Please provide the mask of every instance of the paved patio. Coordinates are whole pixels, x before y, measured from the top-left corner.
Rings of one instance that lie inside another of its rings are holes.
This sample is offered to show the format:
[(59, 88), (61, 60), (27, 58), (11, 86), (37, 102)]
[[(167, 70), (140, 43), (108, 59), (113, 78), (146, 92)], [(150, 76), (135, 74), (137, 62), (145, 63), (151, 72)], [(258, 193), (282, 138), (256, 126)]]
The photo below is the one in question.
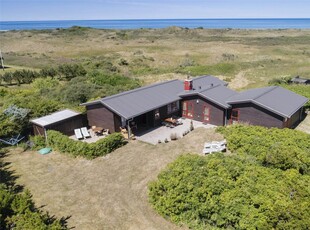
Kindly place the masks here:
[[(183, 133), (189, 130), (190, 130), (190, 124), (191, 120), (189, 119), (184, 119), (182, 125), (179, 125), (173, 128), (163, 126), (151, 129), (141, 133), (136, 134), (136, 138), (141, 141), (157, 145), (159, 140), (163, 143), (164, 143), (165, 139), (166, 139), (171, 142), (171, 137), (170, 139), (171, 134), (176, 134), (178, 138), (179, 139), (183, 137)], [(203, 124), (202, 122), (194, 121), (193, 119), (193, 124), (194, 128), (200, 128), (198, 127), (208, 128), (212, 128), (216, 127), (215, 125), (207, 124)]]

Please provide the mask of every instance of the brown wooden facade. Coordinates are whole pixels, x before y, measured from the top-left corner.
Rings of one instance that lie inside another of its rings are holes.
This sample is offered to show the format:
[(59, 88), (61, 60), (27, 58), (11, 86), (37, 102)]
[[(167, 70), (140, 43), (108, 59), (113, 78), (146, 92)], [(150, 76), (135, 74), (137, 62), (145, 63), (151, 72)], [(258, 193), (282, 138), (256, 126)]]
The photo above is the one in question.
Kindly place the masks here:
[[(95, 104), (93, 105), (89, 105), (85, 108), (87, 108), (87, 117), (89, 126), (95, 126), (104, 128), (109, 129), (111, 133), (115, 132), (119, 132), (121, 126), (125, 126), (129, 124), (135, 124), (135, 129), (143, 130), (161, 125), (164, 120), (168, 117), (175, 116), (180, 116), (180, 104), (177, 111), (168, 112), (168, 105), (163, 106), (159, 108), (145, 113), (137, 116), (127, 121), (122, 121), (121, 117), (101, 104)], [(181, 102), (176, 102), (179, 103)]]
[(33, 129), (34, 135), (39, 135), (43, 136), (45, 135), (45, 131), (43, 130), (55, 130), (67, 135), (73, 135), (74, 133), (74, 129), (83, 127), (87, 126), (86, 117), (81, 114), (70, 118), (66, 119), (43, 127), (39, 125), (35, 124), (33, 124)]
[(154, 127), (160, 126), (165, 119), (174, 116), (180, 116), (202, 122), (208, 124), (219, 126), (223, 126), (237, 122), (247, 123), (251, 125), (256, 125), (268, 127), (291, 128), (301, 120), (303, 109), (298, 110), (291, 118), (287, 119), (255, 104), (251, 103), (232, 104), (232, 108), (226, 109), (206, 99), (199, 96), (188, 96), (177, 102), (179, 108), (174, 111), (168, 111), (168, 104), (156, 109), (145, 113), (128, 120), (123, 120), (123, 124), (121, 117), (101, 104), (87, 105), (87, 117), (89, 126), (93, 126), (102, 127), (111, 131), (109, 132), (118, 132), (120, 127), (130, 124), (135, 124), (134, 128), (138, 130), (143, 130)]
[(226, 109), (221, 107), (218, 105), (208, 100), (198, 96), (191, 96), (184, 98), (182, 101), (182, 116), (191, 119), (205, 123), (214, 125), (221, 126), (225, 125), (225, 117)]
[(244, 103), (240, 104), (236, 104), (232, 105), (232, 109), (230, 109), (228, 113), (229, 123), (230, 124), (237, 122), (242, 122), (247, 123), (251, 125), (256, 125), (268, 127), (272, 127), (283, 128), (284, 124), (285, 118), (270, 111), (252, 103)]
[(92, 105), (89, 105), (85, 108), (87, 108), (87, 117), (89, 126), (94, 126), (101, 127), (105, 129), (109, 129), (111, 133), (119, 131), (119, 127), (123, 126), (122, 125), (121, 118), (116, 114), (101, 104), (96, 104)]

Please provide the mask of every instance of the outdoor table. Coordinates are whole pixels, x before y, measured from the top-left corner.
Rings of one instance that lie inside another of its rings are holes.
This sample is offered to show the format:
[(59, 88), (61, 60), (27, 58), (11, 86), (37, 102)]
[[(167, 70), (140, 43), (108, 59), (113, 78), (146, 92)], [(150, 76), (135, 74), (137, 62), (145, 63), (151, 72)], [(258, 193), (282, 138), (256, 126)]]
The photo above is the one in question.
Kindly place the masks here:
[(172, 118), (168, 118), (164, 120), (166, 121), (164, 122), (172, 123), (170, 124), (176, 125), (177, 124), (177, 120)]

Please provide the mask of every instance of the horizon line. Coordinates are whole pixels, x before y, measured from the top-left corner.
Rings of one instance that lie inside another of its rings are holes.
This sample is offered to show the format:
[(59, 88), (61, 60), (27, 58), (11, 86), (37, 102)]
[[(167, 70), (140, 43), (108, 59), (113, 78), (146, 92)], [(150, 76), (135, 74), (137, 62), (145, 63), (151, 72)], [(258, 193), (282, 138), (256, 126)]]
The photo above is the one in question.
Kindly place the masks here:
[(276, 18), (270, 18), (266, 17), (264, 18), (255, 17), (251, 18), (158, 18), (146, 19), (148, 18), (142, 19), (138, 19), (140, 18), (134, 19), (51, 19), (31, 20), (0, 20), (0, 23), (5, 22), (35, 22), (46, 21), (44, 22), (53, 21), (134, 21), (163, 20), (285, 20), (283, 19), (297, 20), (310, 19), (310, 18), (296, 18), (298, 17), (286, 18), (282, 17)]

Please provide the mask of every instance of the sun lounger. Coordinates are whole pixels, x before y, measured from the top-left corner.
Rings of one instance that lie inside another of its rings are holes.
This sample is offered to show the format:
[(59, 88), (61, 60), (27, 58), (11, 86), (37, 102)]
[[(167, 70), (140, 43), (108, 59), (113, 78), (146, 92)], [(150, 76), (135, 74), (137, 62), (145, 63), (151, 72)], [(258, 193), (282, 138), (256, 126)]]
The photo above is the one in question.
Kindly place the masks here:
[(74, 131), (75, 135), (78, 140), (83, 139), (83, 136), (81, 132), (81, 129), (74, 129)]
[(91, 136), (88, 131), (86, 127), (82, 127), (81, 130), (82, 134), (84, 138), (90, 138)]

